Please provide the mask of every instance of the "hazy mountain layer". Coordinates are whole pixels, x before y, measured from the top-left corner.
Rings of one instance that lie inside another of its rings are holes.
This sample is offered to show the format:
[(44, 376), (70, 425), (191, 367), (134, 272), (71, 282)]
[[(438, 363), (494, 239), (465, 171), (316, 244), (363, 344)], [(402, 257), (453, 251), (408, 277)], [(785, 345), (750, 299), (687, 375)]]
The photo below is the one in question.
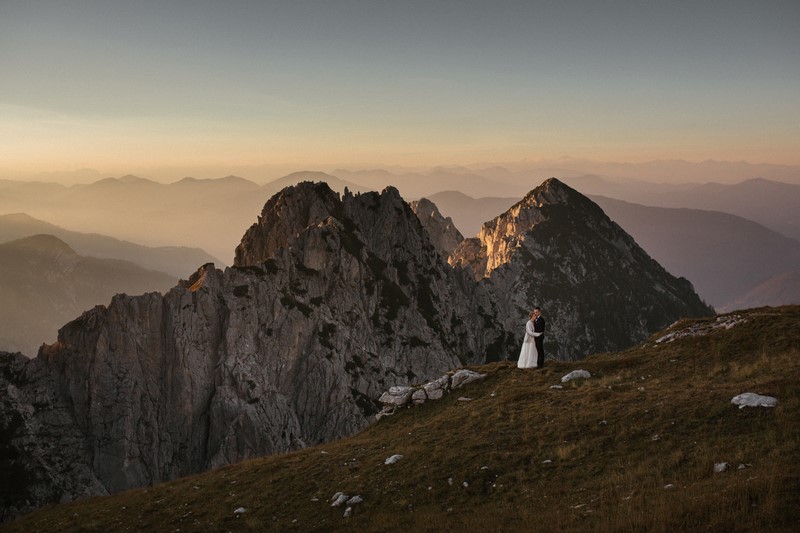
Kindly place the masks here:
[(109, 302), (116, 293), (140, 294), (151, 291), (166, 290), (176, 282), (176, 278), (160, 272), (146, 270), (135, 264), (125, 261), (80, 256), (65, 243), (56, 237), (48, 235), (36, 235), (31, 237), (0, 244), (0, 350), (24, 352), (27, 356), (35, 356), (41, 344), (53, 342), (60, 327), (85, 310)]
[[(726, 213), (689, 209), (648, 207), (600, 197), (592, 197), (610, 217), (628, 231), (647, 252), (672, 273), (690, 279), (701, 296), (715, 307), (726, 308), (769, 277), (796, 270), (800, 264), (800, 242), (786, 237), (752, 221)], [(780, 305), (793, 302), (777, 299), (771, 302), (763, 299), (759, 305)]]
[(80, 255), (102, 258), (126, 260), (137, 264), (149, 270), (154, 270), (166, 273), (178, 278), (189, 275), (200, 265), (217, 260), (201, 249), (175, 246), (153, 248), (94, 233), (82, 233), (70, 231), (55, 225), (36, 219), (25, 214), (0, 215), (0, 243), (38, 234), (49, 234), (57, 237), (65, 242)]
[(773, 306), (793, 304), (800, 301), (800, 271), (795, 271), (774, 275), (752, 288), (740, 297), (726, 306), (726, 311), (766, 306)]

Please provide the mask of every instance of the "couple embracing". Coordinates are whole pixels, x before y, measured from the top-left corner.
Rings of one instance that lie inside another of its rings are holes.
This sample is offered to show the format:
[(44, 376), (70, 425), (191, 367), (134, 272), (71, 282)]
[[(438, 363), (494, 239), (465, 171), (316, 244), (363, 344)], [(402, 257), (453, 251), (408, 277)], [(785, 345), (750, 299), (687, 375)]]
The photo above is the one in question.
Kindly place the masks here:
[(517, 366), (520, 368), (542, 368), (544, 361), (543, 336), (545, 328), (545, 320), (541, 313), (541, 309), (537, 306), (530, 315), (526, 328), (524, 339)]

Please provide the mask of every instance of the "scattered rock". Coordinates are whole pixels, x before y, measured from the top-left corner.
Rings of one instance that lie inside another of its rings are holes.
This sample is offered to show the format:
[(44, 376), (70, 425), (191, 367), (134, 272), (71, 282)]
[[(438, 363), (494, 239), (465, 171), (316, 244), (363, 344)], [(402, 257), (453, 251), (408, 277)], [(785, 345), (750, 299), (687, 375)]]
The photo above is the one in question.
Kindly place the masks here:
[(352, 512), (352, 507), (347, 507), (343, 515), (344, 518), (351, 516)]
[(458, 400), (459, 401), (467, 402), (472, 401), (472, 398), (466, 397), (459, 397)]
[(564, 388), (562, 385), (556, 384), (557, 385), (552, 385), (551, 384), (550, 389), (558, 389), (560, 390)]
[(464, 488), (467, 488), (469, 485), (470, 484), (466, 481), (465, 480), (462, 484)]
[(542, 464), (551, 464), (552, 462), (552, 460), (548, 459), (542, 461)]
[(332, 501), (331, 507), (337, 507), (344, 503), (349, 499), (348, 495), (341, 492), (337, 492), (332, 498), (333, 502)]
[(380, 403), (401, 407), (408, 404), (415, 389), (413, 387), (405, 386), (392, 386), (389, 390), (383, 393), (379, 399)]
[(424, 389), (420, 388), (421, 389), (416, 389), (413, 393), (411, 397), (413, 404), (418, 405), (424, 403), (428, 397)]
[(347, 504), (350, 506), (355, 505), (364, 501), (362, 497), (360, 495), (356, 495), (347, 500)]
[(674, 487), (674, 485), (672, 484), (666, 484), (664, 487), (665, 490), (673, 489)]
[(747, 322), (741, 315), (735, 314), (736, 315), (720, 316), (713, 322), (706, 322), (695, 324), (667, 334), (655, 340), (656, 344), (668, 343), (684, 337), (691, 337), (704, 336), (715, 330), (722, 329), (728, 330), (740, 324)]
[(587, 371), (583, 370), (574, 370), (561, 378), (562, 383), (568, 382), (574, 379), (586, 379), (591, 378), (591, 374)]
[(384, 463), (385, 465), (389, 465), (397, 463), (397, 462), (405, 456), (398, 454), (394, 454), (386, 459)]
[(453, 389), (459, 388), (477, 380), (484, 378), (486, 374), (482, 374), (466, 369), (458, 369), (452, 376), (450, 381), (452, 390)]
[(730, 468), (730, 464), (726, 462), (722, 462), (720, 463), (716, 463), (714, 466), (714, 472), (716, 473), (720, 473), (724, 472)]
[(234, 513), (236, 515), (240, 515), (246, 512), (246, 508), (242, 507), (240, 507), (236, 509), (235, 508)]
[(754, 407), (775, 407), (778, 401), (775, 397), (761, 395), (754, 393), (748, 392), (735, 396), (731, 401), (732, 404), (739, 405), (740, 410), (741, 409), (747, 406)]

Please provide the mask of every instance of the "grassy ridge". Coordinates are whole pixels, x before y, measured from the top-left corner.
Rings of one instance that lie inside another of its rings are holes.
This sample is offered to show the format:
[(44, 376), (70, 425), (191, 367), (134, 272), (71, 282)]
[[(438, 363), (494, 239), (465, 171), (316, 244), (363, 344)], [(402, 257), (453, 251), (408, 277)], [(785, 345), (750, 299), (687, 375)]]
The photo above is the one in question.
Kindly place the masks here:
[[(254, 460), (149, 488), (42, 509), (4, 526), (7, 531), (229, 531), (326, 531), (333, 530), (388, 531), (412, 530), (641, 531), (703, 530), (716, 531), (792, 531), (800, 527), (800, 306), (737, 312), (745, 320), (732, 327), (656, 345), (660, 333), (641, 346), (619, 353), (597, 355), (576, 363), (551, 363), (541, 370), (518, 370), (508, 361), (473, 368), (488, 376), (439, 400), (399, 412), (351, 438), (289, 454)], [(778, 397), (777, 408), (738, 408), (730, 403), (735, 394), (754, 392)], [(330, 498), (337, 490), (365, 498), (347, 519), (343, 507), (330, 507)], [(562, 390), (549, 388), (576, 367), (591, 371), (592, 379), (565, 383)], [(679, 323), (670, 332), (719, 324), (713, 319)], [(714, 463), (730, 462), (732, 470), (714, 474)], [(392, 453), (405, 456), (394, 465), (383, 465)], [(239, 506), (247, 509), (242, 515), (233, 514)]]

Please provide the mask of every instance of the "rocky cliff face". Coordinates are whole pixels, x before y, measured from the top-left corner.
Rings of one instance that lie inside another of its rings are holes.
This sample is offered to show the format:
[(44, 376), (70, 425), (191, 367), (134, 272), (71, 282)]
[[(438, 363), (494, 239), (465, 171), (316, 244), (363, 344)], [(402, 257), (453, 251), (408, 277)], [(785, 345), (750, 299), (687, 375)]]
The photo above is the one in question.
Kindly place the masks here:
[(545, 354), (564, 360), (578, 359), (593, 353), (620, 349), (636, 343), (680, 317), (709, 315), (714, 312), (701, 301), (688, 281), (671, 275), (649, 256), (593, 202), (556, 179), (551, 177), (506, 212), (484, 224), (477, 238), (466, 239), (449, 257), (450, 264), (471, 267), (476, 279), (489, 290), (498, 306), (500, 321), (508, 328), (518, 332), (520, 342), (528, 314), (535, 305), (541, 305), (548, 325), (545, 341)]
[(429, 235), (432, 242), (438, 251), (446, 258), (459, 246), (464, 239), (463, 235), (459, 231), (455, 226), (451, 218), (442, 216), (435, 204), (426, 198), (419, 199), (421, 200), (411, 202), (410, 206)]
[(155, 483), (257, 455), (280, 452), (341, 437), (361, 429), (380, 408), (377, 400), (388, 387), (433, 379), (453, 367), (506, 355), (511, 337), (492, 321), (497, 313), (485, 290), (465, 272), (448, 266), (434, 248), (416, 216), (395, 190), (340, 197), (324, 185), (306, 183), (285, 190), (268, 201), (257, 224), (248, 230), (236, 252), (236, 267), (221, 271), (208, 264), (166, 294), (152, 293), (137, 297), (115, 296), (107, 307), (97, 307), (60, 329), (57, 343), (42, 348), (36, 360), (9, 354), (0, 355), (0, 473), (4, 483), (0, 504), (6, 517), (42, 504)]

